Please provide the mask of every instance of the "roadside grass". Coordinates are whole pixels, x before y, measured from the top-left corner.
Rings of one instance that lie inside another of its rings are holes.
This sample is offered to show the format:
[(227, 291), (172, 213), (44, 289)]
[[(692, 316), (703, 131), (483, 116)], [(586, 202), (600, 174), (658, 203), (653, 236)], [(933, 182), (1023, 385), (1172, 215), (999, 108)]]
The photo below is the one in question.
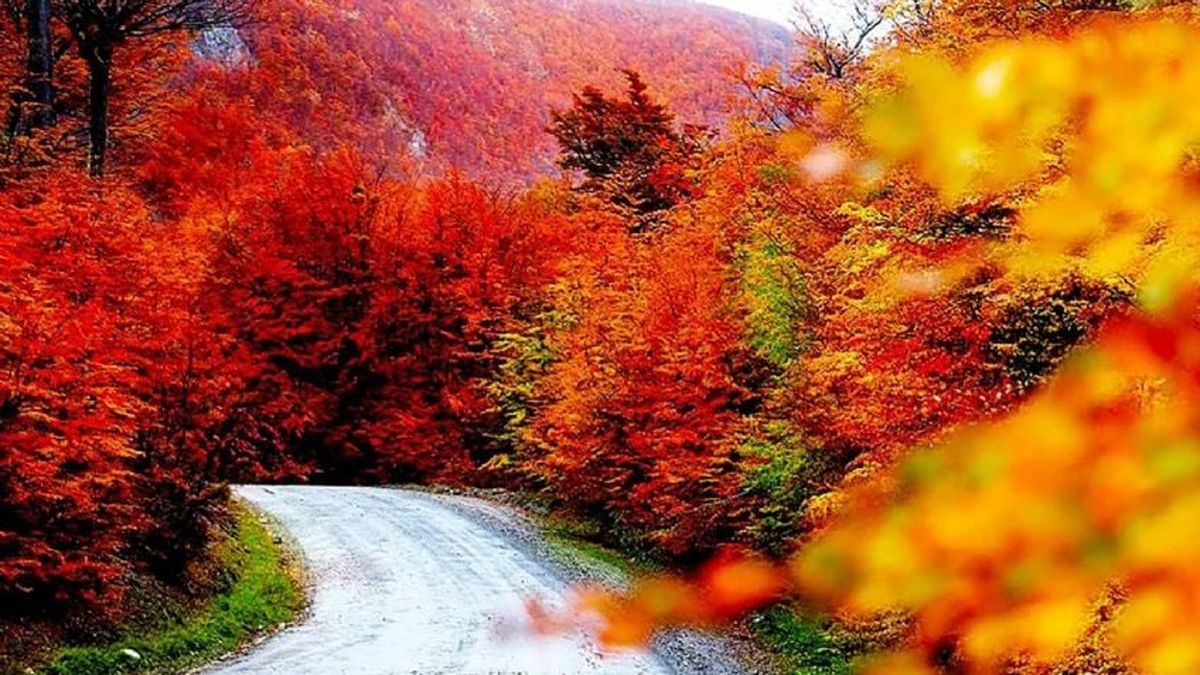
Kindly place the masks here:
[(305, 597), (295, 568), (256, 513), (240, 502), (233, 505), (236, 519), (235, 536), (218, 545), (216, 554), (222, 568), (230, 571), (234, 580), (228, 589), (215, 597), (202, 609), (186, 619), (156, 626), (147, 631), (136, 630), (111, 644), (67, 647), (58, 651), (47, 664), (32, 671), (41, 675), (117, 675), (181, 673), (234, 651), (256, 637), (294, 620), (303, 608)]
[[(837, 638), (822, 621), (809, 617), (798, 608), (785, 604), (752, 614), (744, 623), (756, 640), (772, 654), (780, 668), (789, 675), (848, 675), (853, 672), (851, 663), (856, 653), (845, 641)], [(651, 574), (665, 571), (667, 567), (648, 555), (631, 547), (615, 548), (602, 542), (602, 534), (596, 525), (578, 519), (559, 516), (539, 516), (538, 521), (544, 536), (554, 550), (561, 555), (631, 576)]]
[(796, 609), (785, 605), (779, 605), (751, 616), (750, 624), (755, 634), (783, 660), (787, 671), (791, 675), (848, 675), (852, 672), (851, 661), (844, 646), (838, 644), (821, 622), (805, 615)]
[(599, 541), (600, 535), (598, 529), (593, 525), (576, 519), (559, 516), (543, 516), (538, 519), (542, 534), (555, 552), (565, 557), (583, 561), (605, 568), (618, 571), (627, 576), (654, 573), (663, 567), (645, 555), (632, 551), (619, 551)]

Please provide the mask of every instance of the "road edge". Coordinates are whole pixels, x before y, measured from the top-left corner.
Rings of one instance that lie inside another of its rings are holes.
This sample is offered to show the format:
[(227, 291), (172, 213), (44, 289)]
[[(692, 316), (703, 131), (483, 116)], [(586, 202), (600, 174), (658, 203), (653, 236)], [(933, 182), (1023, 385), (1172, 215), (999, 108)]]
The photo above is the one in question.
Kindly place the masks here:
[(302, 549), (288, 530), (275, 516), (258, 508), (249, 500), (237, 495), (236, 486), (231, 486), (232, 496), (231, 500), (237, 508), (243, 509), (270, 537), (279, 559), (282, 572), (290, 581), (293, 589), (299, 596), (299, 603), (288, 620), (268, 627), (264, 630), (248, 636), (233, 649), (213, 656), (202, 663), (194, 664), (181, 675), (200, 675), (218, 666), (240, 659), (267, 641), (305, 622), (311, 614), (313, 597), (315, 588), (309, 565)]
[[(411, 486), (393, 486), (398, 489), (421, 495), (452, 509), (509, 541), (515, 548), (542, 562), (565, 583), (575, 586), (597, 586), (613, 589), (628, 588), (629, 577), (625, 570), (588, 554), (582, 545), (591, 544), (552, 530), (546, 517), (526, 507), (510, 492), (505, 499), (497, 499), (494, 495), (441, 488), (415, 488)], [(677, 629), (664, 632), (656, 637), (651, 646), (652, 650), (668, 668), (681, 675), (778, 675), (784, 670), (782, 664), (755, 638), (748, 634), (713, 634), (697, 630)], [(605, 549), (616, 556), (621, 553)]]

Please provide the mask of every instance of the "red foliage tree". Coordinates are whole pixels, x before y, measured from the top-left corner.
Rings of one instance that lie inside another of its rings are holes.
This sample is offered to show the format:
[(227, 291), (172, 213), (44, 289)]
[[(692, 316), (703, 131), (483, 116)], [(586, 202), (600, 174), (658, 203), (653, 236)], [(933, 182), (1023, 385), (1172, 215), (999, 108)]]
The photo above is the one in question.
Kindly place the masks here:
[(119, 589), (111, 583), (129, 569), (143, 569), (167, 579), (182, 572), (184, 564), (206, 545), (220, 490), (195, 479), (203, 473), (203, 452), (179, 436), (191, 411), (168, 393), (188, 388), (189, 327), (175, 322), (187, 293), (156, 294), (170, 279), (155, 265), (152, 250), (159, 241), (144, 203), (131, 192), (110, 193), (104, 201), (92, 196), (81, 177), (69, 175), (48, 179), (29, 190), (9, 190), (0, 203), (0, 256), (4, 261), (2, 305), (3, 414), (0, 471), (5, 508), (0, 537), (0, 593), (10, 611), (60, 610), (80, 600), (97, 600)]

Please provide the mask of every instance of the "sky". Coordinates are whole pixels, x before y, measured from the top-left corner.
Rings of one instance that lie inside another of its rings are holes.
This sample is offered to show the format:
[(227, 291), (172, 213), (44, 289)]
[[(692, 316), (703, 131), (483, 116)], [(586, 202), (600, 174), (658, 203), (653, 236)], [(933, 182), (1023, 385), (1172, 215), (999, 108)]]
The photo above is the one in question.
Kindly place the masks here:
[[(728, 8), (748, 14), (773, 20), (784, 25), (791, 26), (790, 20), (794, 15), (795, 0), (700, 0), (703, 2)], [(807, 7), (814, 11), (835, 21), (847, 14), (846, 10), (842, 7), (845, 3), (838, 0), (799, 0)]]

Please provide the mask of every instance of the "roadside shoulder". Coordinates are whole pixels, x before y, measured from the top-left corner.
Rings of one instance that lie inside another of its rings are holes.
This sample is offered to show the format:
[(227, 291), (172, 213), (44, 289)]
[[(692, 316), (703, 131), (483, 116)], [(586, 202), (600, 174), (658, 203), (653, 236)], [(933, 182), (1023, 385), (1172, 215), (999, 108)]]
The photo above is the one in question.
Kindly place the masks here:
[(233, 577), (227, 588), (181, 619), (170, 619), (153, 625), (130, 627), (118, 639), (101, 644), (62, 646), (39, 666), (30, 666), (26, 672), (41, 675), (122, 675), (190, 672), (224, 655), (230, 654), (285, 627), (301, 616), (306, 600), (303, 568), (294, 548), (288, 545), (281, 529), (240, 501), (231, 502), (233, 521), (230, 537), (218, 544), (215, 555), (221, 573)]

